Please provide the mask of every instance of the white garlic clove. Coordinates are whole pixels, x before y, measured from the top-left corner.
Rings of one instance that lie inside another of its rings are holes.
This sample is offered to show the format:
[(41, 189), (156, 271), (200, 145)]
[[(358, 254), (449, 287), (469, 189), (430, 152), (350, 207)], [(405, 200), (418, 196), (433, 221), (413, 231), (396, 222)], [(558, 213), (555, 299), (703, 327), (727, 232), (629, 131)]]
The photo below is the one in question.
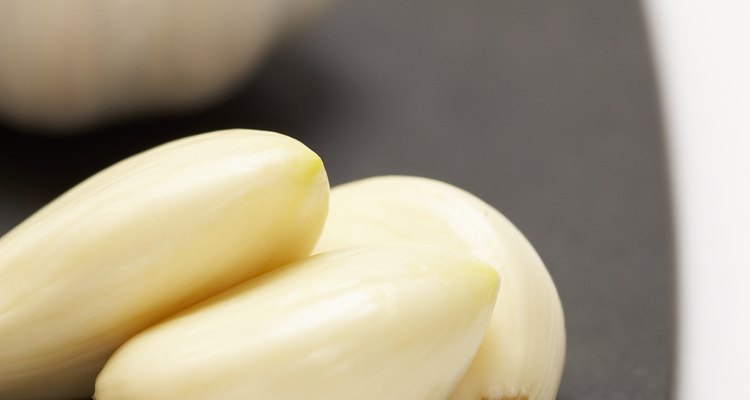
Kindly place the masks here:
[(140, 330), (197, 302), (263, 272), (309, 254), (318, 237), (326, 215), (329, 187), (320, 157), (292, 138), (268, 132), (233, 130), (200, 135), (172, 142), (125, 160), (101, 172), (67, 192), (0, 239), (0, 398), (45, 399), (78, 398), (92, 395), (96, 375), (115, 349)]
[(137, 335), (116, 352), (96, 380), (96, 400), (289, 399), (325, 400), (445, 399), (462, 376), (483, 336), (494, 305), (498, 287), (497, 272), (483, 262), (462, 254), (423, 246), (360, 248), (318, 255), (271, 272), (221, 294)]
[(565, 353), (565, 332), (563, 311), (554, 283), (537, 253), (520, 232), (499, 212), (473, 195), (445, 183), (423, 178), (391, 176), (366, 179), (336, 187), (332, 190), (329, 215), (316, 252), (326, 251), (360, 245), (412, 242), (443, 246), (470, 254), (495, 267), (500, 274), (502, 285), (488, 332), (472, 365), (452, 396), (451, 400), (509, 400), (513, 399), (552, 400), (556, 396), (563, 368)]

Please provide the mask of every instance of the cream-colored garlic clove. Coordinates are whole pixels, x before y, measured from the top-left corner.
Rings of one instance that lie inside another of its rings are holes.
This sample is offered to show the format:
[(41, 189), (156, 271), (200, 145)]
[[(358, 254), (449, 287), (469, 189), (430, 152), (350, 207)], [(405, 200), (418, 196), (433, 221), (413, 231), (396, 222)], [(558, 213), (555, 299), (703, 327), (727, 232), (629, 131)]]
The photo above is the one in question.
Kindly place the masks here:
[(424, 400), (446, 398), (465, 371), (483, 336), (494, 306), (498, 287), (497, 273), (491, 267), (472, 257), (438, 248), (418, 246), (349, 249), (315, 256), (271, 272), (223, 293), (137, 335), (116, 352), (97, 379), (95, 399), (100, 400), (304, 399), (309, 400), (372, 400), (395, 399)]
[(411, 242), (437, 245), (471, 254), (495, 267), (500, 274), (502, 286), (487, 334), (469, 370), (450, 399), (455, 400), (509, 400), (513, 399), (550, 400), (555, 399), (562, 372), (565, 353), (565, 332), (563, 311), (554, 283), (536, 252), (524, 237), (504, 216), (487, 204), (469, 193), (445, 183), (422, 178), (393, 176), (372, 178), (335, 187), (332, 191), (329, 216), (316, 251), (320, 252), (360, 245)]
[(92, 396), (96, 375), (114, 350), (137, 332), (174, 313), (267, 270), (306, 256), (315, 244), (326, 216), (329, 187), (320, 157), (292, 138), (269, 132), (230, 130), (195, 136), (171, 142), (125, 160), (101, 172), (67, 192), (0, 239), (0, 399), (65, 399)]

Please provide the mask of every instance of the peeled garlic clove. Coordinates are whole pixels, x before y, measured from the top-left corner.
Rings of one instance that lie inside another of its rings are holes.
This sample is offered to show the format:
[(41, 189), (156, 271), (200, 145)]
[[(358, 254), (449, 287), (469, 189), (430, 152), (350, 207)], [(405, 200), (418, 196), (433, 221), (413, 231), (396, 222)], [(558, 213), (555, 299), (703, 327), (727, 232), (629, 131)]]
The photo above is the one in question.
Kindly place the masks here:
[(462, 254), (423, 246), (360, 248), (319, 255), (271, 272), (221, 294), (137, 335), (116, 352), (96, 380), (96, 400), (283, 399), (332, 400), (445, 399), (463, 374), (483, 336), (494, 305), (498, 286), (497, 273), (483, 262)]
[(451, 398), (455, 400), (486, 400), (517, 399), (550, 400), (555, 398), (562, 372), (565, 352), (565, 332), (563, 311), (555, 286), (537, 253), (520, 232), (499, 212), (469, 193), (444, 183), (422, 178), (393, 176), (372, 178), (336, 187), (332, 190), (329, 217), (315, 252), (344, 248), (355, 245), (409, 242), (439, 245), (461, 251), (483, 260), (497, 269), (502, 280), (502, 286), (487, 334), (470, 368)]
[(57, 399), (91, 396), (96, 375), (114, 350), (137, 332), (186, 307), (267, 270), (307, 255), (315, 244), (327, 212), (328, 182), (320, 157), (295, 140), (275, 133), (234, 130), (200, 135), (172, 142), (135, 156), (106, 169), (67, 192), (0, 239), (0, 398)]

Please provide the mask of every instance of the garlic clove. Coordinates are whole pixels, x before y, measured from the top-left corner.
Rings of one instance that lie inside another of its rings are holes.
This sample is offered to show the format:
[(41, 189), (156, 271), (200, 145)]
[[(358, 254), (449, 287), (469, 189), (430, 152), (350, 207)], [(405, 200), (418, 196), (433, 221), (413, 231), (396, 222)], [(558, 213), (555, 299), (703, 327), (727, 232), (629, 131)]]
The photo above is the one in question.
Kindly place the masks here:
[(565, 353), (565, 332), (563, 311), (554, 283), (537, 253), (520, 232), (498, 211), (469, 193), (445, 183), (418, 177), (389, 176), (366, 179), (336, 187), (332, 190), (329, 215), (323, 233), (315, 251), (320, 252), (360, 245), (410, 242), (437, 245), (471, 254), (496, 268), (502, 280), (502, 286), (487, 334), (469, 370), (450, 399), (455, 400), (503, 400), (518, 399), (551, 400), (555, 398), (561, 377)]
[(172, 142), (125, 160), (97, 174), (65, 193), (0, 239), (0, 398), (47, 399), (76, 398), (92, 396), (95, 377), (114, 350), (137, 332), (178, 311), (263, 272), (310, 254), (327, 214), (328, 182), (320, 157), (292, 138), (268, 132), (233, 130), (200, 135)]
[(286, 399), (331, 400), (445, 399), (462, 376), (483, 336), (494, 305), (498, 287), (497, 273), (489, 266), (471, 257), (437, 248), (418, 246), (349, 249), (311, 257), (259, 277), (221, 294), (137, 335), (116, 352), (96, 380), (96, 400)]

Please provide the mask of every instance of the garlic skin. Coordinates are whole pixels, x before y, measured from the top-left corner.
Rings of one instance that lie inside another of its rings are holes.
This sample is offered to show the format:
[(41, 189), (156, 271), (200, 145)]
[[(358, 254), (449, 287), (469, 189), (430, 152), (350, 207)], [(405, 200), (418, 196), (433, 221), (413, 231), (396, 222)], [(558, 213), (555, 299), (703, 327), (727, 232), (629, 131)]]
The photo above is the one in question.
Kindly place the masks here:
[(322, 11), (331, 0), (2, 0), (0, 7), (0, 116), (18, 125), (54, 133), (71, 133), (105, 121), (142, 114), (188, 110), (214, 102), (236, 86), (280, 39)]
[(269, 132), (230, 130), (195, 136), (168, 143), (125, 160), (97, 174), (65, 193), (0, 239), (0, 399), (66, 399), (92, 396), (95, 378), (112, 352), (137, 332), (185, 308), (263, 272), (308, 255), (315, 244), (327, 214), (329, 186), (320, 157), (292, 138)]
[(423, 178), (399, 176), (369, 178), (335, 187), (331, 194), (329, 215), (315, 252), (323, 252), (352, 246), (411, 242), (441, 246), (470, 254), (495, 267), (503, 283), (487, 333), (472, 364), (450, 399), (455, 400), (508, 400), (513, 399), (554, 400), (559, 386), (565, 357), (565, 332), (563, 311), (554, 283), (537, 253), (521, 233), (499, 212), (469, 193), (445, 183)]
[(494, 305), (498, 287), (497, 273), (489, 266), (469, 256), (440, 249), (421, 246), (350, 249), (311, 257), (247, 282), (146, 330), (130, 340), (116, 352), (97, 378), (95, 398), (99, 400), (299, 399), (322, 400), (445, 399), (462, 376), (483, 336)]

